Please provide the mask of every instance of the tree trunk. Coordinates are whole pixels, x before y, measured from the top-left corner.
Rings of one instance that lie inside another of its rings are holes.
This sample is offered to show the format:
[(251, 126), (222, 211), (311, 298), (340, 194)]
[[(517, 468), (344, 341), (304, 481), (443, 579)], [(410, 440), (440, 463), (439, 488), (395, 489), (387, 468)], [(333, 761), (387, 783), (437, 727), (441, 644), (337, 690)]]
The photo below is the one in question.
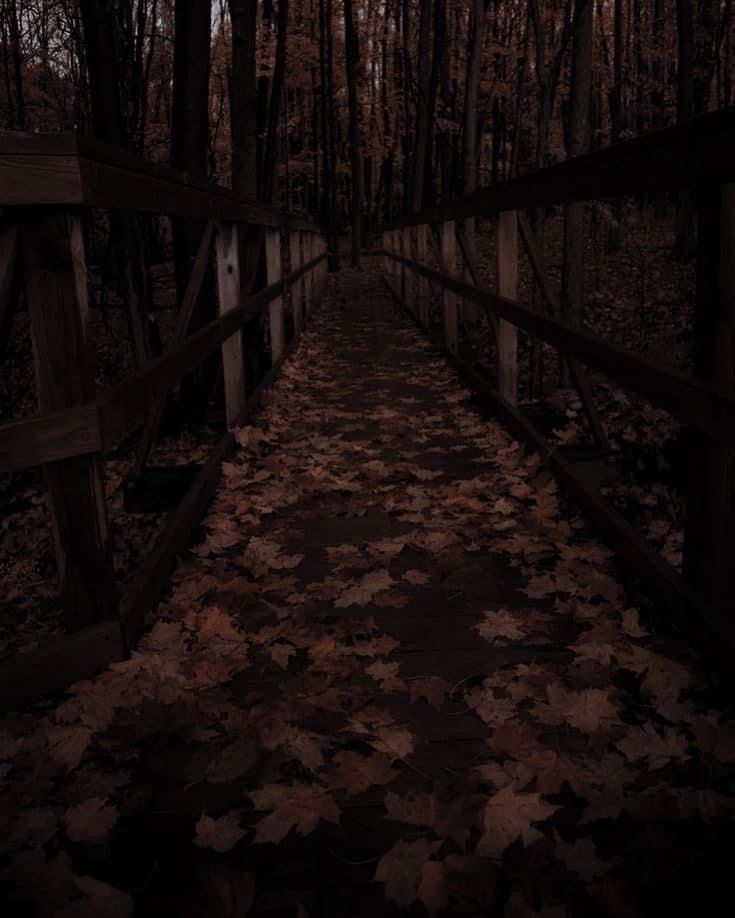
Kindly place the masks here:
[[(676, 8), (678, 37), (677, 104), (677, 123), (684, 124), (694, 116), (694, 61), (695, 57), (693, 0), (677, 0)], [(675, 257), (683, 262), (693, 259), (696, 249), (696, 243), (692, 195), (688, 192), (681, 192), (678, 199), (676, 222), (676, 236), (674, 250)]]
[[(590, 108), (592, 81), (593, 19), (594, 4), (589, 0), (577, 0), (572, 48), (571, 88), (570, 92), (567, 153), (570, 158), (588, 152), (590, 140)], [(575, 324), (581, 324), (583, 305), (584, 255), (584, 228), (585, 206), (583, 202), (577, 202), (564, 206), (565, 224), (562, 275), (562, 308), (567, 319)]]
[(261, 199), (269, 203), (273, 203), (276, 195), (276, 183), (278, 171), (278, 129), (284, 91), (285, 79), (289, 9), (289, 0), (279, 0), (277, 23), (277, 31), (276, 50), (267, 117), (266, 135), (263, 153)]
[(344, 0), (346, 73), (348, 93), (349, 119), (349, 139), (351, 166), (352, 194), (351, 199), (352, 245), (352, 264), (359, 267), (362, 242), (361, 238), (362, 178), (362, 167), (358, 89), (359, 51), (358, 37), (354, 22), (352, 0)]
[(416, 103), (416, 134), (413, 154), (411, 206), (413, 211), (421, 210), (424, 187), (424, 171), (426, 167), (427, 148), (431, 114), (430, 109), (431, 76), (432, 72), (431, 51), (432, 0), (421, 0), (418, 57), (418, 87)]

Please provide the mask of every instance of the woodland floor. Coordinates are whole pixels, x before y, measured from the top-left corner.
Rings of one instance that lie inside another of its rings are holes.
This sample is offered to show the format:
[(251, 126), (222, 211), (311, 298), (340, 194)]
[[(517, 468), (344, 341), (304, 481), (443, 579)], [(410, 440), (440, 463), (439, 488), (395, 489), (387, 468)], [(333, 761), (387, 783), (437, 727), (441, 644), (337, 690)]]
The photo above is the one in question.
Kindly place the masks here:
[(497, 422), (483, 417), (447, 366), (390, 303), (377, 274), (344, 271), (336, 278), (255, 423), (238, 431), (239, 446), (203, 526), (202, 538), (175, 570), (172, 593), (133, 658), (72, 689), (66, 699), (7, 716), (0, 730), (3, 915), (102, 916), (384, 915), (397, 913), (495, 915), (689, 915), (703, 912), (703, 893), (723, 892), (722, 914), (733, 913), (731, 866), (735, 840), (735, 723), (715, 702), (697, 654), (673, 638), (652, 634), (626, 594), (608, 552), (560, 495), (548, 473)]

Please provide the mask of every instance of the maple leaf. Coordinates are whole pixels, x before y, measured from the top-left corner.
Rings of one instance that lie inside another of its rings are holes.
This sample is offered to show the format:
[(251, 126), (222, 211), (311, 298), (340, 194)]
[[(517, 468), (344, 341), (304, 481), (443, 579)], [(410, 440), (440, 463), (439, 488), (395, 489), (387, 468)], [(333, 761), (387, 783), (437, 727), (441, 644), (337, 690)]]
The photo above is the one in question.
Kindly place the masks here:
[(649, 632), (640, 625), (638, 609), (633, 608), (627, 608), (622, 614), (622, 632), (632, 638), (644, 638), (649, 636)]
[(68, 808), (63, 817), (67, 835), (72, 842), (99, 842), (105, 840), (117, 821), (118, 815), (116, 808), (107, 804), (106, 800), (96, 797), (92, 797), (78, 805)]
[(566, 868), (578, 874), (588, 881), (604, 876), (608, 869), (621, 860), (617, 857), (607, 865), (598, 857), (596, 847), (591, 838), (578, 839), (573, 843), (564, 842), (555, 831), (554, 855), (565, 864)]
[(423, 904), (431, 916), (446, 909), (449, 903), (449, 893), (445, 865), (439, 861), (426, 861), (422, 867), (417, 893), (417, 897)]
[(410, 569), (403, 574), (403, 578), (409, 583), (413, 585), (423, 585), (430, 582), (430, 577), (428, 573), (420, 570)]
[(365, 605), (371, 601), (376, 594), (389, 588), (395, 582), (387, 570), (380, 569), (365, 574), (358, 583), (344, 591), (335, 601), (334, 605), (338, 608), (345, 608), (351, 605)]
[(629, 729), (625, 737), (615, 742), (616, 746), (630, 762), (645, 758), (651, 770), (657, 770), (664, 767), (674, 759), (685, 758), (688, 742), (682, 733), (670, 728), (664, 728), (663, 736), (658, 733), (652, 724), (647, 723), (640, 727), (634, 727)]
[(328, 778), (329, 786), (337, 789), (342, 788), (352, 795), (363, 793), (373, 786), (386, 784), (398, 777), (398, 772), (393, 768), (390, 761), (386, 756), (376, 753), (365, 756), (360, 753), (351, 751), (341, 751), (334, 756), (333, 763), (336, 767)]
[(403, 908), (408, 908), (417, 898), (423, 867), (441, 845), (440, 841), (432, 842), (426, 839), (419, 839), (413, 842), (399, 841), (379, 860), (374, 879), (383, 883), (386, 898)]
[(293, 828), (302, 837), (314, 831), (320, 820), (339, 823), (339, 809), (331, 796), (322, 788), (316, 785), (287, 785), (272, 784), (248, 793), (258, 810), (271, 810), (273, 811), (256, 825), (255, 843), (277, 843), (283, 840)]
[(474, 689), (466, 695), (468, 707), (478, 715), (485, 723), (495, 726), (499, 726), (517, 716), (518, 708), (512, 698), (502, 697), (496, 697), (492, 686), (486, 684), (482, 687)]
[(491, 643), (520, 640), (526, 637), (526, 633), (521, 626), (521, 620), (519, 616), (504, 609), (482, 612), (484, 620), (473, 627), (482, 637)]
[(91, 741), (92, 731), (85, 727), (50, 727), (47, 736), (48, 747), (52, 758), (64, 766), (70, 771), (78, 766)]
[(388, 725), (378, 725), (375, 730), (375, 735), (370, 741), (376, 750), (389, 756), (391, 760), (404, 759), (411, 755), (414, 750), (414, 737), (407, 729)]
[(230, 812), (218, 818), (209, 817), (204, 813), (196, 823), (196, 834), (193, 842), (198, 848), (210, 848), (219, 853), (225, 853), (229, 851), (247, 834), (247, 830), (240, 828), (240, 815), (236, 812)]
[(385, 806), (389, 819), (415, 825), (431, 828), (440, 836), (451, 837), (459, 846), (464, 846), (476, 821), (476, 808), (470, 798), (461, 795), (450, 800), (444, 801), (440, 799), (436, 791), (431, 794), (411, 793), (404, 797), (388, 791), (385, 798)]
[(601, 689), (587, 689), (580, 691), (568, 691), (561, 684), (553, 683), (547, 687), (547, 695), (551, 711), (559, 714), (568, 724), (586, 732), (591, 732), (600, 729), (603, 721), (607, 723), (619, 723), (620, 719), (617, 707), (609, 699), (609, 692)]
[(380, 683), (381, 689), (386, 692), (402, 691), (406, 689), (406, 685), (404, 681), (398, 677), (398, 671), (401, 663), (396, 662), (391, 662), (377, 661), (366, 668), (367, 674)]
[(539, 793), (519, 794), (514, 791), (511, 785), (500, 790), (487, 801), (483, 816), (483, 834), (478, 842), (476, 853), (493, 858), (500, 858), (505, 849), (519, 837), (526, 846), (542, 837), (542, 833), (531, 825), (535, 822), (544, 822), (559, 809), (543, 801)]
[(409, 696), (412, 703), (417, 701), (423, 698), (433, 707), (439, 710), (443, 704), (452, 687), (446, 680), (438, 676), (428, 676), (412, 679), (409, 684)]
[(91, 908), (91, 913), (100, 918), (132, 918), (135, 908), (135, 903), (133, 898), (122, 890), (90, 876), (74, 876), (73, 880), (78, 889), (82, 892)]
[(257, 740), (249, 735), (231, 742), (211, 758), (207, 764), (206, 773), (206, 780), (211, 783), (225, 783), (236, 779), (254, 770), (259, 760), (259, 752)]

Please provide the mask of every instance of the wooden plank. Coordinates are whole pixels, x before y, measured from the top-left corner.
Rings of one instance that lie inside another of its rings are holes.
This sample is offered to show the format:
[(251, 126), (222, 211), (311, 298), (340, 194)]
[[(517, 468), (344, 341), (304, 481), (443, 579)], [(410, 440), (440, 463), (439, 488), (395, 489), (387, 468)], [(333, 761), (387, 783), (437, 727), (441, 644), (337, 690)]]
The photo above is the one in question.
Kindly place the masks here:
[(0, 473), (34, 467), (101, 451), (102, 444), (96, 405), (79, 405), (59, 412), (14, 422), (0, 427)]
[[(637, 392), (684, 422), (705, 431), (720, 442), (735, 446), (735, 397), (723, 391), (721, 387), (696, 380), (672, 368), (656, 363), (608, 342), (585, 329), (576, 328), (561, 320), (548, 316), (529, 306), (503, 298), (487, 290), (475, 287), (444, 273), (414, 262), (413, 269), (441, 286), (491, 309), (511, 323), (541, 338), (556, 347), (564, 354), (571, 354), (586, 365), (601, 371), (627, 388)], [(401, 257), (390, 254), (395, 261)]]
[[(428, 280), (422, 275), (418, 275), (417, 281), (418, 311), (423, 327), (428, 327), (429, 321), (429, 317), (430, 293)], [(426, 263), (428, 256), (428, 228), (424, 223), (415, 227), (416, 241), (416, 260), (420, 263)]]
[[(291, 286), (291, 300), (293, 313), (294, 329), (294, 335), (299, 336), (303, 322), (303, 305), (302, 301), (303, 291), (303, 278)], [(292, 272), (298, 267), (302, 260), (301, 251), (301, 233), (298, 231), (292, 232), (289, 235), (290, 264)]]
[(4, 330), (10, 314), (12, 302), (13, 285), (16, 273), (18, 230), (17, 224), (13, 223), (5, 225), (0, 228), (0, 352), (2, 351), (4, 342)]
[[(687, 501), (684, 547), (684, 573), (692, 587), (704, 591), (711, 606), (732, 618), (735, 584), (735, 450), (696, 431), (687, 430), (683, 433), (688, 466)], [(695, 333), (695, 371), (702, 380), (716, 383), (731, 395), (735, 395), (735, 279), (732, 272), (735, 259), (735, 184), (710, 188), (700, 195), (697, 266)]]
[(76, 632), (51, 639), (38, 649), (32, 652), (19, 654), (0, 664), (0, 709), (9, 710), (35, 702), (44, 696), (58, 692), (76, 682), (92, 678), (112, 663), (125, 659), (126, 654), (119, 621), (112, 620), (86, 627)]
[[(681, 575), (663, 559), (643, 537), (604, 498), (599, 491), (582, 480), (574, 468), (515, 405), (504, 398), (473, 366), (450, 352), (439, 338), (432, 336), (433, 343), (446, 357), (462, 378), (491, 410), (521, 439), (538, 452), (563, 487), (593, 521), (600, 533), (616, 552), (618, 560), (638, 577), (665, 610), (685, 623), (688, 612), (695, 611), (715, 641), (723, 640), (735, 647), (735, 624), (730, 618), (709, 606), (702, 594), (690, 589)], [(399, 303), (410, 313), (393, 288), (389, 289)]]
[(703, 185), (735, 181), (735, 105), (723, 110), (693, 119), (686, 124), (669, 128), (611, 146), (502, 183), (406, 217), (393, 225), (400, 226), (442, 222), (473, 216), (488, 216), (508, 210), (519, 210), (590, 199), (634, 194), (642, 192), (691, 188)]
[[(276, 296), (269, 302), (269, 321), (272, 363), (274, 364), (278, 362), (283, 352), (285, 343), (284, 330), (283, 300), (282, 296)], [(282, 276), (281, 253), (281, 238), (279, 230), (266, 230), (266, 251), (267, 282), (270, 286), (281, 280)]]
[[(457, 296), (448, 288), (444, 288), (443, 297), (444, 339), (449, 352), (456, 354), (458, 349), (457, 306)], [(453, 274), (456, 269), (456, 245), (455, 224), (452, 220), (442, 223), (441, 232), (441, 258), (444, 270), (449, 274)]]
[[(176, 318), (176, 325), (172, 346), (178, 344), (185, 338), (209, 263), (212, 243), (215, 231), (214, 221), (208, 221), (203, 234), (183, 299)], [(165, 396), (156, 399), (151, 405), (137, 448), (133, 475), (140, 475), (146, 463), (160, 424), (166, 402)]]
[[(415, 311), (416, 287), (416, 275), (412, 271), (407, 269), (404, 274), (404, 301)], [(414, 259), (413, 244), (413, 228), (407, 227), (401, 230), (401, 237), (402, 251), (405, 256), (412, 260)]]
[(303, 274), (307, 274), (320, 262), (318, 257), (307, 263), (281, 281), (262, 290), (246, 299), (241, 306), (225, 313), (190, 336), (166, 354), (151, 362), (132, 377), (101, 394), (98, 399), (103, 450), (109, 451), (144, 422), (150, 403), (161, 396), (250, 320), (260, 314), (274, 296), (281, 295), (287, 286)]
[(84, 196), (78, 158), (72, 155), (63, 155), (55, 156), (2, 154), (0, 158), (0, 206), (57, 206), (74, 207), (84, 204)]
[(229, 431), (220, 440), (177, 508), (167, 519), (152, 549), (145, 559), (131, 587), (121, 600), (120, 610), (125, 648), (129, 652), (134, 648), (145, 625), (146, 617), (160, 597), (166, 586), (177, 555), (187, 547), (192, 530), (198, 525), (217, 488), (220, 476), (222, 461), (234, 448), (234, 437)]
[[(220, 222), (217, 226), (216, 247), (216, 271), (219, 313), (222, 316), (237, 310), (240, 303), (241, 289), (239, 257), (239, 237), (238, 228), (233, 224)], [(243, 412), (246, 400), (245, 379), (245, 362), (241, 327), (237, 328), (232, 335), (222, 342), (222, 354), (225, 394), (226, 422), (229, 429), (238, 424)]]
[[(86, 308), (86, 283), (79, 260), (82, 243), (81, 228), (78, 219), (58, 213), (29, 215), (22, 224), (22, 243), (25, 266), (25, 287), (32, 334), (39, 406), (42, 413), (55, 413), (90, 402), (93, 397), (94, 381), (88, 365), (83, 319)], [(53, 522), (57, 562), (66, 628), (76, 629), (114, 615), (116, 611), (101, 458), (94, 455), (82, 455), (45, 465), (45, 470)]]
[[(511, 300), (516, 300), (518, 296), (518, 236), (517, 215), (516, 211), (505, 211), (498, 216), (497, 233), (497, 266), (498, 292), (501, 297)], [(512, 404), (517, 404), (518, 386), (518, 328), (501, 317), (498, 322), (496, 337), (498, 389), (502, 397)]]

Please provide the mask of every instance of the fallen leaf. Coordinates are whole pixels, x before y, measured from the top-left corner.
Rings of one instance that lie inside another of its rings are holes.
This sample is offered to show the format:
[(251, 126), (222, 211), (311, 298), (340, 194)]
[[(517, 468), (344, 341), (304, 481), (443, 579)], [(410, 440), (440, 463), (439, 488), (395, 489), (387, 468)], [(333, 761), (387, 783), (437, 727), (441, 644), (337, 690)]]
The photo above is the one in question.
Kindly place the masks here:
[(419, 839), (413, 842), (399, 841), (379, 860), (374, 879), (384, 884), (385, 897), (402, 908), (407, 908), (417, 899), (419, 884), (421, 880), (423, 867), (441, 845), (440, 841), (432, 842), (426, 839)]
[(476, 853), (493, 858), (500, 858), (504, 850), (519, 837), (526, 846), (543, 836), (531, 823), (543, 822), (555, 813), (558, 808), (543, 801), (539, 793), (517, 794), (510, 785), (499, 791), (489, 799), (485, 807), (483, 818), (483, 833), (477, 845)]
[(106, 839), (118, 819), (118, 813), (114, 806), (108, 805), (106, 800), (96, 797), (92, 797), (80, 804), (67, 809), (63, 818), (67, 835), (72, 842), (99, 842)]
[(241, 828), (239, 812), (230, 812), (218, 818), (209, 817), (204, 813), (196, 823), (196, 834), (193, 842), (198, 848), (210, 848), (219, 853), (224, 853), (229, 851), (247, 834), (247, 830)]
[(322, 788), (316, 785), (305, 785), (301, 784), (289, 785), (272, 784), (248, 793), (258, 810), (273, 810), (256, 825), (255, 843), (277, 843), (283, 840), (293, 828), (300, 835), (305, 836), (313, 832), (320, 820), (339, 823), (339, 810), (333, 798)]

